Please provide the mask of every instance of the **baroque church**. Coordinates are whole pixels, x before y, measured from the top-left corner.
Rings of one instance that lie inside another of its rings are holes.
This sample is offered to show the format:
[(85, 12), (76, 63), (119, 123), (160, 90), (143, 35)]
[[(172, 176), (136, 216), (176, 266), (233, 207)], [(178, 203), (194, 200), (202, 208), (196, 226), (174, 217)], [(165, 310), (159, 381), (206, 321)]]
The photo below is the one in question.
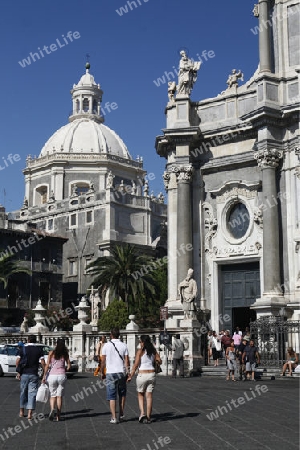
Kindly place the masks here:
[[(183, 316), (178, 296), (178, 286), (185, 278), (189, 268), (193, 269), (198, 288), (197, 306), (211, 322), (213, 329), (232, 329), (238, 326), (243, 329), (255, 318), (271, 315), (300, 319), (300, 161), (299, 130), (300, 0), (259, 0), (253, 11), (258, 20), (259, 54), (259, 67), (247, 82), (240, 84), (243, 72), (233, 69), (227, 81), (227, 88), (214, 98), (192, 101), (190, 97), (200, 67), (185, 52), (181, 52), (178, 84), (169, 82), (169, 101), (166, 107), (166, 125), (161, 136), (156, 137), (156, 152), (166, 159), (166, 169), (163, 177), (168, 195), (168, 251), (169, 261), (168, 300), (166, 304), (171, 314), (167, 322), (168, 327), (178, 327)], [(192, 251), (180, 252), (186, 246), (191, 245)], [(201, 80), (201, 68), (198, 75)]]
[[(103, 92), (90, 72), (90, 64), (87, 62), (85, 73), (71, 91), (73, 107), (69, 122), (53, 134), (41, 150), (37, 158), (27, 157), (24, 171), (25, 179), (25, 195), (23, 207), (14, 214), (14, 228), (26, 227), (43, 232), (48, 236), (59, 237), (64, 243), (59, 258), (53, 245), (49, 245), (40, 256), (41, 260), (39, 285), (44, 287), (37, 294), (44, 304), (63, 302), (64, 307), (86, 293), (92, 281), (91, 276), (86, 273), (86, 266), (97, 257), (109, 255), (110, 246), (120, 242), (134, 244), (142, 251), (152, 255), (165, 251), (163, 237), (167, 212), (163, 194), (149, 196), (149, 181), (141, 158), (134, 160), (120, 137), (112, 130), (103, 124), (104, 118), (101, 114), (101, 104)], [(58, 300), (59, 292), (53, 292), (53, 285), (49, 276), (50, 271), (62, 274), (62, 296)], [(102, 308), (106, 308), (109, 298), (104, 298)], [(23, 291), (22, 297), (26, 299), (29, 294)]]

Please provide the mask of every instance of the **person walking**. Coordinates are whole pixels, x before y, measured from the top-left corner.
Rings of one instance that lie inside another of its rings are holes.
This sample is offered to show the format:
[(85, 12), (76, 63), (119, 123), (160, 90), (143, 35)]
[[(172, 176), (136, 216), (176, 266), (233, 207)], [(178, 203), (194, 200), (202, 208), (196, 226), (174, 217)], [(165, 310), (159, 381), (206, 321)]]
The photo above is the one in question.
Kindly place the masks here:
[(227, 346), (226, 353), (226, 358), (227, 362), (228, 374), (226, 380), (230, 380), (230, 374), (231, 376), (232, 381), (236, 381), (235, 377), (235, 373), (237, 368), (236, 361), (236, 352), (234, 344), (234, 340), (232, 339), (228, 348)]
[(58, 339), (55, 349), (49, 352), (47, 363), (44, 370), (44, 375), (42, 379), (42, 383), (48, 383), (50, 392), (50, 409), (49, 420), (53, 420), (60, 421), (65, 385), (67, 379), (66, 374), (66, 365), (68, 372), (71, 367), (68, 350), (63, 339)]
[[(151, 423), (151, 417), (153, 401), (153, 391), (155, 386), (156, 380), (155, 367), (154, 369), (155, 360), (160, 364), (162, 363), (161, 359), (150, 339), (150, 335), (140, 335), (140, 348), (136, 351), (135, 361), (130, 375), (132, 378), (138, 368), (138, 373), (136, 381), (138, 396), (138, 402), (140, 411), (139, 422), (142, 423)], [(145, 416), (144, 401), (146, 398), (146, 414)]]
[[(102, 351), (101, 366), (101, 374), (102, 380), (106, 376), (107, 401), (109, 400), (111, 416), (110, 423), (115, 424), (119, 423), (116, 417), (116, 405), (117, 395), (119, 398), (119, 421), (124, 420), (124, 412), (127, 389), (126, 382), (131, 380), (130, 371), (130, 367), (128, 347), (119, 338), (120, 335), (119, 328), (112, 328), (110, 335), (110, 341), (104, 344)], [(106, 367), (106, 374), (105, 376), (104, 370)]]
[[(42, 346), (36, 346), (36, 335), (28, 335), (28, 344), (23, 347), (23, 355), (25, 348), (26, 364), (22, 371), (20, 374), (20, 406), (19, 417), (25, 417), (25, 408), (28, 412), (27, 418), (32, 421), (33, 417), (33, 412), (36, 406), (36, 396), (38, 388), (39, 378), (38, 374), (39, 362), (44, 369), (45, 363)], [(16, 360), (16, 367), (17, 369), (22, 356), (19, 354)]]
[(243, 364), (246, 364), (246, 378), (247, 380), (256, 381), (255, 378), (255, 371), (257, 366), (260, 362), (260, 356), (257, 348), (254, 344), (254, 340), (250, 340), (249, 344), (250, 345), (245, 347), (242, 357), (242, 360)]
[(176, 334), (172, 345), (173, 357), (172, 364), (173, 362), (172, 378), (176, 378), (177, 370), (177, 366), (179, 369), (179, 376), (183, 378), (184, 376), (184, 344), (182, 340), (180, 338), (180, 334)]
[(219, 359), (220, 353), (222, 346), (220, 338), (220, 336), (218, 336), (215, 330), (212, 332), (212, 336), (211, 341), (210, 343), (213, 357), (214, 363), (214, 367), (217, 367), (219, 364)]
[(101, 370), (101, 366), (102, 350), (104, 345), (107, 341), (105, 335), (102, 335), (101, 338), (96, 347), (95, 355), (98, 359), (98, 365), (96, 368), (94, 372), (94, 376), (98, 376)]

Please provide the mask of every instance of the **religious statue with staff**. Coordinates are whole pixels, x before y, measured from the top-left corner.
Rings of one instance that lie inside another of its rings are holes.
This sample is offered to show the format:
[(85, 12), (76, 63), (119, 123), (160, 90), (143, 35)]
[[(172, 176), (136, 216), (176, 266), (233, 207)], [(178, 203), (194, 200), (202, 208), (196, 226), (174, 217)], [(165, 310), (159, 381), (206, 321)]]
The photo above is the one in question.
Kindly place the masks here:
[(197, 311), (195, 303), (197, 295), (197, 284), (193, 276), (194, 271), (190, 268), (187, 273), (187, 275), (184, 280), (180, 283), (178, 287), (180, 300), (183, 306), (184, 315), (184, 319), (192, 319), (196, 318), (196, 311)]

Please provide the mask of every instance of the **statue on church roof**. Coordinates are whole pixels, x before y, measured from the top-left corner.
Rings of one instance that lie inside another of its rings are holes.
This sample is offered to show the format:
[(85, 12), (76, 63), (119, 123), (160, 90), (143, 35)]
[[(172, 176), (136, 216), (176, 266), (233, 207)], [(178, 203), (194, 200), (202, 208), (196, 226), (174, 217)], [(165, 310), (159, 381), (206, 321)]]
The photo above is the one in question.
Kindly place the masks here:
[(132, 195), (136, 195), (137, 191), (137, 187), (135, 182), (136, 181), (132, 180), (132, 192), (131, 190), (132, 194)]
[(147, 197), (149, 196), (149, 184), (148, 180), (145, 180), (144, 184), (144, 188), (143, 190), (144, 192), (144, 196)]
[(237, 73), (236, 69), (233, 69), (231, 74), (228, 77), (227, 81), (228, 89), (229, 89), (234, 86), (238, 87), (238, 80), (241, 79), (241, 81), (244, 81), (243, 76), (243, 74), (240, 69)]
[(24, 199), (22, 209), (24, 209), (28, 208), (28, 204), (29, 205), (27, 197), (25, 195)]
[(177, 90), (177, 96), (181, 94), (189, 96), (193, 88), (193, 86), (197, 79), (197, 71), (200, 69), (201, 63), (200, 61), (196, 62), (189, 58), (184, 50), (180, 51), (181, 58), (179, 66), (179, 70)]
[(72, 187), (71, 192), (71, 197), (79, 196), (78, 195), (77, 186), (76, 182)]
[(169, 81), (168, 84), (168, 94), (169, 102), (173, 102), (172, 103), (175, 101), (174, 98), (175, 93), (176, 89), (176, 82), (174, 81)]
[(89, 184), (89, 188), (88, 192), (91, 193), (95, 192), (94, 184), (93, 184), (91, 180)]
[(107, 181), (106, 186), (107, 190), (108, 188), (112, 188), (113, 186), (113, 182), (114, 176), (110, 170), (107, 176)]
[(49, 202), (51, 202), (55, 201), (55, 195), (53, 190), (51, 190), (49, 197)]

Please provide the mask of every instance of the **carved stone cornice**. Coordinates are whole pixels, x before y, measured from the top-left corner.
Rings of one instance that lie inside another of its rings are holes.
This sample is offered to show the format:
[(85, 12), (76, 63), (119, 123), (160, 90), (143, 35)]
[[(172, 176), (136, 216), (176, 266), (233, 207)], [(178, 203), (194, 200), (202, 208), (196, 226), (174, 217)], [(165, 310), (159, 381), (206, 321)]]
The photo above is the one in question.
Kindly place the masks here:
[(262, 169), (267, 168), (277, 168), (279, 164), (279, 160), (283, 157), (283, 151), (275, 149), (264, 149), (262, 150), (258, 150), (258, 151), (254, 153), (254, 159), (256, 159), (259, 167)]
[(179, 166), (175, 165), (171, 167), (171, 172), (175, 173), (176, 177), (177, 183), (188, 183), (192, 180), (193, 172), (194, 174), (194, 169), (192, 165), (185, 165)]

